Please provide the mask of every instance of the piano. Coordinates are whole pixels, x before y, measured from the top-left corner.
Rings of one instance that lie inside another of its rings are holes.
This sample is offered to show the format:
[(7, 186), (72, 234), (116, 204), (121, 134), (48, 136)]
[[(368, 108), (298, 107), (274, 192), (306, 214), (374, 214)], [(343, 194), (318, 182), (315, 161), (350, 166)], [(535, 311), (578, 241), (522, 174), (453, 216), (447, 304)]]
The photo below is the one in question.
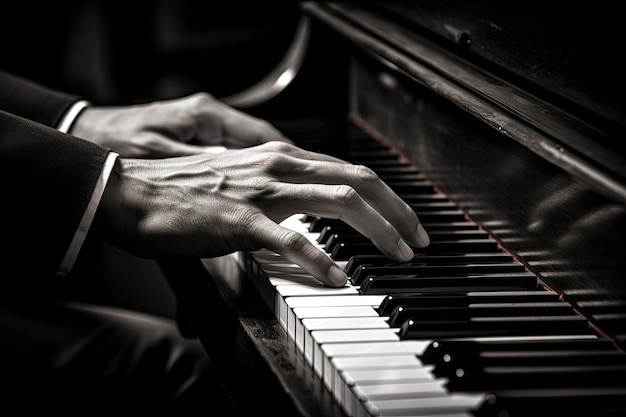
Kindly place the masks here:
[[(433, 241), (428, 248), (416, 249), (412, 262), (400, 263), (387, 259), (368, 241), (341, 221), (298, 213), (283, 222), (301, 232), (345, 269), (350, 279), (344, 288), (326, 288), (274, 253), (264, 250), (190, 262), (163, 261), (161, 265), (179, 299), (181, 316), (206, 347), (241, 415), (279, 415), (315, 417), (438, 416), (442, 417), (554, 415), (579, 416), (622, 416), (626, 411), (626, 157), (622, 149), (626, 131), (626, 90), (618, 52), (619, 18), (615, 10), (600, 3), (549, 10), (540, 3), (371, 1), (363, 2), (303, 2), (301, 26), (290, 55), (260, 87), (225, 100), (272, 121), (299, 145), (369, 166), (415, 209)], [(228, 277), (228, 285), (222, 285), (216, 276)]]

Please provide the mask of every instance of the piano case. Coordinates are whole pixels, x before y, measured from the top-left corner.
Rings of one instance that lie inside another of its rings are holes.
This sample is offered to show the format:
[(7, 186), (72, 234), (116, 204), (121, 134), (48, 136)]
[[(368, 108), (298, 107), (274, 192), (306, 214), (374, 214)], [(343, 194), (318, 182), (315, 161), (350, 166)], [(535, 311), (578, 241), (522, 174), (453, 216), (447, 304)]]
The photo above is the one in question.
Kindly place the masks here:
[[(626, 340), (626, 252), (624, 244), (626, 209), (626, 160), (621, 150), (626, 132), (624, 71), (617, 48), (619, 15), (613, 7), (597, 4), (550, 9), (539, 3), (386, 1), (382, 2), (304, 2), (301, 7), (311, 30), (306, 56), (296, 77), (280, 94), (244, 110), (271, 120), (301, 146), (372, 166), (407, 200), (419, 193), (426, 200), (415, 203), (437, 249), (418, 251), (415, 257), (446, 253), (445, 242), (464, 237), (457, 229), (451, 239), (444, 224), (472, 225), (497, 247), (494, 251), (523, 267), (519, 277), (530, 273), (540, 291), (556, 293), (557, 300), (568, 304), (576, 317), (585, 321), (583, 333), (606, 342), (618, 361), (607, 367), (599, 356), (577, 362), (594, 368), (588, 386), (572, 383), (577, 377), (553, 378), (524, 390), (496, 377), (494, 383), (467, 387), (458, 392), (499, 393), (478, 407), (432, 406), (408, 392), (397, 397), (368, 395), (348, 383), (341, 393), (329, 386), (280, 320), (281, 293), (269, 281), (270, 274), (252, 253), (189, 262), (161, 261), (185, 314), (223, 374), (225, 382), (242, 415), (262, 414), (316, 416), (421, 415), (426, 412), (472, 416), (541, 414), (554, 406), (576, 415), (618, 415), (626, 411), (626, 362), (622, 356)], [(387, 277), (377, 282), (368, 275), (367, 288), (376, 293), (436, 292), (429, 283), (407, 289), (400, 279)], [(432, 341), (432, 334), (407, 321), (399, 325), (401, 333)], [(457, 332), (437, 333), (442, 346), (446, 339), (474, 336), (463, 327)], [(236, 288), (218, 287), (211, 276), (228, 275)], [(562, 349), (545, 345), (541, 347), (516, 346), (522, 353)], [(347, 256), (367, 255), (346, 245)], [(431, 273), (434, 277), (447, 276), (444, 267)], [(456, 274), (485, 277), (470, 270)], [(517, 326), (507, 322), (500, 326), (509, 330)], [(464, 255), (479, 251), (470, 245)], [(484, 292), (503, 289), (496, 284)], [(392, 269), (378, 275), (395, 275)], [(487, 334), (500, 335), (498, 327)]]

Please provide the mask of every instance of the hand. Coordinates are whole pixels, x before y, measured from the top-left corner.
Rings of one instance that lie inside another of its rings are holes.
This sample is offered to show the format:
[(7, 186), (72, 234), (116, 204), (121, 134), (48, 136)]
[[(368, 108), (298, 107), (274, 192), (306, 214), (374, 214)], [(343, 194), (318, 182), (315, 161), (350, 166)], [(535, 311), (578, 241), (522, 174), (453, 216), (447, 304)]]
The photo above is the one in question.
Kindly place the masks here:
[(97, 217), (97, 224), (113, 244), (138, 256), (154, 258), (215, 257), (238, 251), (251, 251), (266, 248), (283, 256), (328, 286), (343, 286), (346, 282), (346, 275), (326, 254), (315, 247), (302, 235), (278, 224), (287, 217), (299, 213), (342, 219), (371, 240), (386, 256), (399, 261), (408, 261), (414, 255), (407, 243), (419, 247), (428, 246), (429, 239), (414, 211), (370, 170), (326, 155), (310, 152), (283, 142), (270, 142), (254, 147), (217, 153), (154, 160), (144, 159), (119, 159), (107, 186)]
[(268, 122), (239, 111), (205, 93), (198, 93), (184, 98), (138, 105), (117, 107), (89, 107), (82, 112), (72, 126), (71, 134), (109, 148), (125, 157), (140, 158), (168, 157), (190, 155), (214, 151), (215, 147), (238, 148), (252, 146), (271, 141), (291, 142)]

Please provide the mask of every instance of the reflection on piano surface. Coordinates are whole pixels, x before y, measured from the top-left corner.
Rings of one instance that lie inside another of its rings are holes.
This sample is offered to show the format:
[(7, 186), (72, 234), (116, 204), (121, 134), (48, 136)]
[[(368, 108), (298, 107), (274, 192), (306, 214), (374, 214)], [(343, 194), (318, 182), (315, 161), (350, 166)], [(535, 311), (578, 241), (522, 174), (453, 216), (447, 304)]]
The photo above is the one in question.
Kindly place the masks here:
[[(238, 364), (226, 378), (236, 401), (249, 397), (240, 406), (244, 415), (267, 408), (268, 412), (339, 416), (508, 416), (547, 415), (558, 409), (561, 415), (614, 416), (626, 413), (626, 252), (624, 247), (626, 208), (626, 160), (617, 150), (625, 130), (623, 107), (600, 84), (585, 86), (595, 94), (576, 100), (580, 90), (544, 76), (572, 57), (564, 49), (556, 64), (538, 51), (535, 57), (497, 56), (483, 37), (481, 11), (491, 27), (500, 22), (487, 1), (451, 16), (455, 26), (445, 26), (446, 7), (434, 1), (421, 6), (406, 1), (364, 5), (305, 3), (302, 10), (312, 19), (312, 40), (318, 35), (345, 53), (348, 90), (348, 102), (347, 113), (331, 119), (275, 120), (297, 144), (335, 154), (351, 162), (369, 166), (417, 212), (433, 242), (407, 263), (393, 262), (381, 255), (373, 244), (340, 220), (294, 215), (284, 224), (301, 232), (346, 270), (350, 282), (343, 288), (327, 288), (275, 254), (265, 250), (202, 261), (201, 272), (232, 274), (234, 285), (254, 284), (250, 293), (262, 302), (254, 315), (248, 299), (228, 304), (239, 316), (218, 328), (221, 337), (234, 335), (234, 342), (215, 349), (215, 327), (207, 331), (210, 306), (194, 304), (194, 294), (180, 294), (181, 302), (188, 303), (195, 327), (212, 356), (225, 354)], [(544, 67), (533, 74), (513, 65), (526, 59)], [(180, 266), (164, 265), (168, 273), (181, 273)], [(223, 330), (235, 322), (243, 331)], [(456, 46), (432, 33), (454, 38)], [(576, 83), (589, 81), (583, 73)], [(238, 354), (247, 342), (251, 349)], [(227, 300), (229, 288), (220, 288)]]

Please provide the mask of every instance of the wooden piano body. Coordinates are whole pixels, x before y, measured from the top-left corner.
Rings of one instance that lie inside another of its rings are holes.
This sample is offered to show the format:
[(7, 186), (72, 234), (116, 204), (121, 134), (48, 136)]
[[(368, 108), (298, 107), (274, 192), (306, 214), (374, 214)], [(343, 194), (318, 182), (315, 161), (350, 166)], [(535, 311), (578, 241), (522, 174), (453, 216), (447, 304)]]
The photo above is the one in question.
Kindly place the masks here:
[[(593, 333), (614, 343), (616, 352), (626, 347), (626, 158), (621, 148), (626, 137), (626, 90), (619, 58), (617, 12), (599, 3), (594, 10), (570, 8), (553, 13), (537, 3), (511, 5), (494, 2), (389, 2), (340, 3), (306, 2), (302, 5), (308, 32), (307, 51), (297, 75), (285, 89), (245, 109), (273, 121), (303, 147), (330, 153), (360, 164), (364, 160), (357, 146), (349, 144), (352, 137), (368, 137), (387, 148), (391, 159), (415, 168), (470, 221), (480, 225), (498, 244), (537, 277), (539, 283), (560, 294), (589, 325)], [(237, 255), (191, 263), (162, 263), (180, 301), (195, 329), (223, 373), (224, 381), (244, 416), (265, 412), (273, 415), (344, 416), (349, 414), (324, 384), (277, 319), (263, 277), (251, 256)], [(211, 276), (229, 274), (233, 288), (217, 287)], [(618, 407), (602, 409), (602, 415), (618, 415), (626, 406), (626, 395)], [(626, 393), (625, 378), (615, 387)], [(209, 303), (205, 294), (216, 295)], [(551, 402), (536, 402), (540, 408)]]

